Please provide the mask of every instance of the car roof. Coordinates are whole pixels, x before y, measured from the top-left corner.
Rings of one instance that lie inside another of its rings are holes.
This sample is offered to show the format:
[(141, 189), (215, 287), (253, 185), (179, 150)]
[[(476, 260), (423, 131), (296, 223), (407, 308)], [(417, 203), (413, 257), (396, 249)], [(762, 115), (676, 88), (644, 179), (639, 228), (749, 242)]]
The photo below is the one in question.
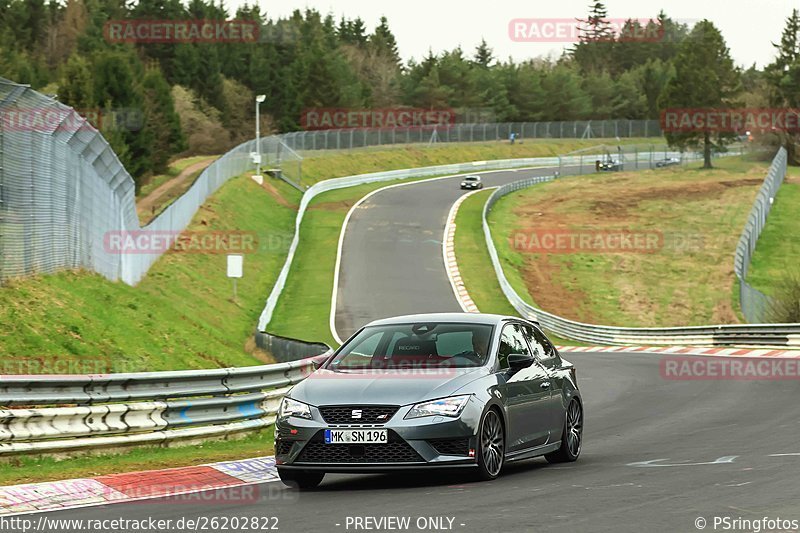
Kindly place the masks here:
[[(425, 322), (458, 323), (470, 323), (495, 325), (505, 320), (520, 320), (521, 318), (517, 316), (476, 313), (430, 313), (407, 315), (381, 319), (370, 322), (366, 326), (386, 325), (403, 324)], [(535, 320), (526, 320), (537, 324)]]

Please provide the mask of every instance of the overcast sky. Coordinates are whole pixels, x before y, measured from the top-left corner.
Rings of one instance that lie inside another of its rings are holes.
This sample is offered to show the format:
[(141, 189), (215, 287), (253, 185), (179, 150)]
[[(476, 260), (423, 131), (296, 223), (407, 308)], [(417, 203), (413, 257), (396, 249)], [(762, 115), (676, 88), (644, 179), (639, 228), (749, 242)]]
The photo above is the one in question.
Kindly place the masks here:
[[(423, 57), (430, 47), (435, 53), (458, 46), (471, 53), (483, 36), (494, 50), (496, 57), (520, 60), (552, 53), (559, 55), (565, 44), (535, 42), (514, 42), (509, 35), (509, 21), (513, 19), (569, 19), (586, 16), (589, 0), (488, 0), (249, 0), (249, 4), (258, 3), (271, 18), (288, 15), (295, 9), (315, 8), (324, 14), (331, 13), (338, 19), (342, 14), (349, 18), (361, 17), (371, 32), (382, 14), (386, 16), (397, 38), (400, 52), (404, 60)], [(661, 8), (674, 19), (692, 21), (707, 18), (713, 21), (722, 32), (737, 64), (748, 66), (755, 62), (761, 67), (770, 62), (774, 54), (771, 42), (778, 42), (786, 18), (799, 3), (783, 0), (606, 0), (610, 17), (622, 19), (655, 17)], [(228, 0), (224, 2), (232, 12), (246, 0)]]

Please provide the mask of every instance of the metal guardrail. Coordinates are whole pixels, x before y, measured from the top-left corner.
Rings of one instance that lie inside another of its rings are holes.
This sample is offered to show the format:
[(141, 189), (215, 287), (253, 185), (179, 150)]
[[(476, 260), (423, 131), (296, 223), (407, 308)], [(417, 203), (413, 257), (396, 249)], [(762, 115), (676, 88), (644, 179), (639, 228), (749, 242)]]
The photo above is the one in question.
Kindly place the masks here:
[[(510, 284), (501, 264), (488, 222), (488, 215), (494, 205), (501, 197), (516, 191), (545, 182), (553, 181), (556, 177), (537, 177), (511, 183), (495, 190), (485, 204), (482, 215), (482, 225), (487, 248), (497, 277), (503, 293), (520, 315), (540, 322), (543, 327), (561, 337), (591, 344), (623, 345), (642, 344), (705, 346), (741, 345), (763, 345), (800, 346), (800, 324), (756, 324), (653, 328), (629, 328), (590, 324), (570, 320), (538, 308), (525, 301)], [(753, 230), (759, 232), (763, 226), (762, 212), (758, 210), (759, 218), (753, 220)], [(772, 181), (774, 163), (765, 182), (766, 190), (774, 192), (772, 185), (766, 186), (766, 181)], [(785, 166), (785, 154), (779, 153), (776, 160), (783, 156)], [(764, 187), (758, 196), (761, 200)], [(737, 250), (737, 262), (740, 255)]]
[(746, 280), (747, 275), (756, 244), (765, 225), (775, 197), (785, 177), (787, 170), (787, 153), (785, 148), (781, 147), (772, 162), (766, 178), (759, 191), (737, 246), (734, 258), (734, 270), (739, 286), (739, 299), (743, 315), (748, 322), (767, 322), (771, 300), (767, 295), (750, 285)]
[(0, 410), (0, 455), (23, 453), (58, 452), (98, 447), (165, 443), (175, 440), (219, 436), (266, 427), (274, 422), (280, 400), (291, 385), (299, 382), (314, 370), (315, 357), (298, 361), (261, 366), (207, 370), (98, 375), (30, 376), (4, 376), (0, 384), (0, 405), (12, 408)]

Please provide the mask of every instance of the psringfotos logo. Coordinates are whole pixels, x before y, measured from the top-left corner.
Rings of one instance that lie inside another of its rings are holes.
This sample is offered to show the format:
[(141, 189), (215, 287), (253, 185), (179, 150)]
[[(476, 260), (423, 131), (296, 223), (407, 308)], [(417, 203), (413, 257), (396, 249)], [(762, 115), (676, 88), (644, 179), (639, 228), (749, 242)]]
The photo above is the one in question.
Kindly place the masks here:
[(113, 43), (156, 43), (167, 44), (190, 43), (254, 43), (259, 41), (259, 26), (257, 22), (246, 20), (147, 20), (114, 20), (106, 22), (104, 26), (104, 36), (107, 41)]

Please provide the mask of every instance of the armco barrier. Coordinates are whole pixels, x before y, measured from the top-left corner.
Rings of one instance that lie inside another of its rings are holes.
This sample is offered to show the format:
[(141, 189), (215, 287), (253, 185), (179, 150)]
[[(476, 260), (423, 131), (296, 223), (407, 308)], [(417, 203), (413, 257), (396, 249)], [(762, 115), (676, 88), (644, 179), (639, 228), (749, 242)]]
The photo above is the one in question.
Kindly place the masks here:
[(488, 222), (488, 213), (500, 198), (515, 191), (553, 180), (555, 177), (539, 177), (518, 181), (501, 187), (494, 191), (483, 207), (482, 223), (486, 245), (497, 277), (504, 295), (521, 316), (538, 321), (543, 327), (564, 338), (600, 345), (633, 345), (640, 344), (702, 346), (748, 345), (800, 346), (800, 324), (755, 324), (657, 328), (628, 328), (589, 324), (573, 321), (545, 311), (526, 302), (514, 289), (509, 282), (501, 265)]
[(252, 367), (204, 370), (100, 375), (30, 376), (4, 376), (0, 383), (0, 404), (10, 408), (0, 410), (0, 455), (23, 453), (63, 452), (88, 448), (163, 443), (177, 440), (221, 436), (261, 428), (273, 423), (281, 399), (290, 386), (300, 381), (313, 371), (315, 363), (324, 359), (324, 355), (299, 361)]
[(272, 355), (275, 359), (285, 362), (318, 356), (331, 350), (331, 348), (323, 343), (308, 342), (282, 337), (264, 332), (260, 331), (255, 331), (255, 340), (257, 347)]

